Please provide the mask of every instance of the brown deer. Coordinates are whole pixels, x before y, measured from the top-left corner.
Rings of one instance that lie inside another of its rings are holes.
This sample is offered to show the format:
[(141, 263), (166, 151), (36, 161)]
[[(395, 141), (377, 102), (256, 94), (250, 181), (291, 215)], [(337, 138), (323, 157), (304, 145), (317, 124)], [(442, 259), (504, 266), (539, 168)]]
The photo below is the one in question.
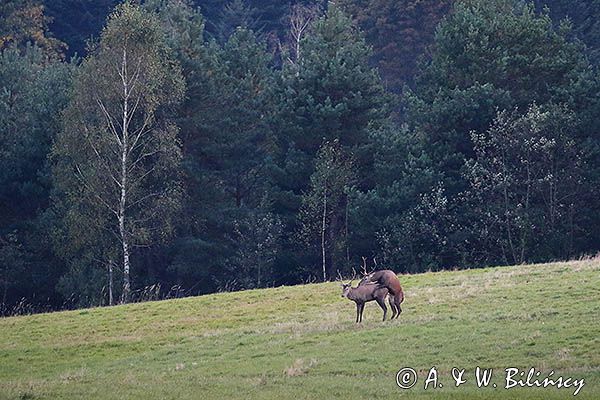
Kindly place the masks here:
[[(404, 299), (404, 293), (398, 278), (394, 271), (390, 270), (367, 271), (366, 262), (366, 258), (362, 256), (363, 262), (363, 277), (359, 283), (359, 287), (363, 285), (377, 284), (380, 288), (384, 288), (388, 289), (390, 298), (390, 304), (394, 303), (397, 313), (393, 306), (394, 313), (391, 319), (398, 318), (402, 311), (400, 306)], [(375, 258), (373, 260), (376, 267), (377, 265)]]
[[(357, 311), (356, 324), (361, 322), (366, 301), (367, 302), (375, 300), (384, 312), (383, 317), (383, 321), (386, 321), (387, 311), (387, 307), (385, 304), (385, 300), (388, 295), (388, 289), (377, 284), (373, 283), (369, 283), (356, 287), (352, 288), (352, 281), (354, 280), (355, 276), (347, 283), (341, 282), (341, 277), (338, 272), (339, 279), (342, 287), (342, 297), (345, 297), (355, 302)], [(390, 297), (388, 300), (393, 312), (392, 319), (396, 314), (396, 308)]]

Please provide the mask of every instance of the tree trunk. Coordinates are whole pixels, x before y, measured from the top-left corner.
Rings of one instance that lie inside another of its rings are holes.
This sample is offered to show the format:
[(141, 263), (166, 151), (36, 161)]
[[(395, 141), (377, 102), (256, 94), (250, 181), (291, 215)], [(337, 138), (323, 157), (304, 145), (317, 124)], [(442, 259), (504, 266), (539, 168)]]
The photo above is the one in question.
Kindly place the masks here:
[(321, 232), (321, 237), (322, 259), (322, 264), (323, 282), (327, 281), (326, 270), (326, 249), (325, 245), (326, 223), (327, 201), (327, 191), (324, 192), (323, 205), (322, 223)]
[[(343, 228), (340, 228), (341, 223), (340, 218), (344, 218), (332, 211), (328, 224), (328, 230), (327, 234), (329, 250), (326, 263), (327, 267), (327, 276), (335, 276), (335, 267), (338, 263), (338, 258), (343, 259), (343, 248), (339, 249), (340, 239), (343, 233)], [(341, 250), (342, 254), (340, 255), (338, 250)], [(332, 199), (330, 197), (330, 203), (332, 203)]]
[(108, 263), (108, 271), (109, 277), (108, 275), (109, 280), (108, 285), (109, 283), (109, 306), (115, 305), (114, 304), (114, 300), (113, 291), (114, 293), (113, 286), (113, 280), (114, 282), (113, 275), (113, 261), (111, 258)]
[(3, 289), (2, 304), (0, 310), (0, 311), (4, 311), (4, 310), (6, 306), (7, 295), (8, 283), (8, 279), (5, 279), (3, 283)]
[(521, 238), (521, 247), (519, 264), (523, 264), (525, 260), (525, 255), (526, 251), (528, 234), (530, 229), (530, 215), (529, 208), (531, 192), (532, 182), (531, 170), (530, 169), (531, 160), (529, 149), (527, 152), (527, 161), (526, 165), (527, 179), (525, 205), (524, 207), (527, 220), (527, 226), (523, 230)]
[(122, 191), (121, 204), (122, 204), (120, 212), (119, 221), (119, 226), (122, 245), (123, 259), (123, 289), (121, 299), (121, 303), (127, 303), (130, 299), (130, 287), (131, 289), (130, 274), (129, 245), (127, 235), (125, 228), (125, 214), (124, 210), (125, 202), (125, 194), (124, 190)]
[(130, 299), (130, 290), (131, 286), (130, 277), (130, 268), (128, 235), (126, 229), (126, 214), (128, 175), (127, 160), (129, 149), (128, 133), (129, 113), (129, 106), (128, 102), (130, 94), (128, 85), (127, 66), (127, 54), (125, 50), (123, 56), (121, 77), (123, 84), (123, 110), (122, 127), (121, 150), (121, 179), (120, 186), (121, 190), (119, 206), (119, 229), (122, 246), (123, 258), (123, 289), (121, 299), (121, 303), (127, 303)]
[(349, 243), (349, 197), (350, 196), (346, 195), (345, 214), (345, 220), (344, 224), (345, 224), (345, 238), (346, 258), (346, 262), (349, 266), (350, 264)]
[(261, 273), (260, 262), (258, 266), (257, 283), (257, 288), (260, 288), (261, 280)]
[(504, 210), (504, 216), (508, 241), (513, 261), (513, 263), (516, 263), (517, 259), (515, 248), (512, 237), (511, 228), (511, 222), (509, 218), (510, 211), (509, 204), (507, 174), (507, 163), (505, 155), (503, 150), (502, 158), (503, 172), (504, 179), (503, 184)]
[[(299, 33), (295, 41), (295, 58), (296, 64), (297, 66), (300, 62), (300, 58), (301, 44), (302, 35), (303, 34)], [(297, 74), (298, 76), (298, 71)]]

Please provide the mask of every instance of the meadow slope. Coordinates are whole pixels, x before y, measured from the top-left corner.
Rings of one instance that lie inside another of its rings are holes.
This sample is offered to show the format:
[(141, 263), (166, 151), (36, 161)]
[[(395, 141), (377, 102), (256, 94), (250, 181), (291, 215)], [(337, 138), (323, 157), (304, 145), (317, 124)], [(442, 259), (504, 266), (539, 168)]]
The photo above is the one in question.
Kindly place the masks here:
[[(576, 399), (600, 399), (600, 259), (572, 262), (409, 275), (400, 276), (407, 297), (399, 320), (380, 323), (381, 312), (375, 303), (368, 304), (363, 325), (354, 325), (354, 304), (340, 297), (339, 285), (331, 283), (207, 295), (202, 297), (0, 319), (0, 399), (319, 399), (324, 398), (497, 399), (573, 399), (574, 389), (504, 389), (504, 368), (537, 368), (545, 378), (551, 369), (558, 375), (585, 379), (585, 385)], [(395, 383), (396, 371), (410, 366), (419, 372), (419, 382), (413, 389), (401, 390)], [(492, 380), (498, 387), (476, 388), (473, 373), (476, 366), (494, 369)], [(444, 388), (423, 390), (425, 375), (435, 365)], [(466, 383), (455, 389), (450, 372), (453, 367), (465, 368)]]

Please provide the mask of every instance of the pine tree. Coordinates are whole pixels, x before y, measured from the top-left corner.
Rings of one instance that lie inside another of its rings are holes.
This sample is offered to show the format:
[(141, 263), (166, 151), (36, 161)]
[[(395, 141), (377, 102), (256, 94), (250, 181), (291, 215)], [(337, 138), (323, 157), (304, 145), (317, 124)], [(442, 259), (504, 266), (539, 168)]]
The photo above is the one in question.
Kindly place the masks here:
[(327, 15), (314, 23), (313, 32), (301, 44), (302, 56), (300, 62), (287, 68), (283, 75), (281, 107), (276, 122), (279, 127), (278, 145), (284, 157), (292, 157), (296, 151), (304, 164), (296, 173), (306, 174), (302, 179), (294, 181), (293, 191), (303, 191), (307, 186), (311, 168), (310, 160), (315, 155), (323, 141), (339, 140), (340, 146), (354, 150), (362, 185), (368, 185), (368, 169), (372, 160), (368, 149), (369, 139), (369, 127), (380, 125), (387, 115), (389, 98), (384, 91), (377, 71), (369, 65), (370, 50), (352, 22), (339, 8), (331, 7)]
[(234, 32), (239, 28), (256, 32), (260, 32), (261, 28), (260, 23), (256, 15), (258, 14), (258, 10), (252, 7), (243, 0), (232, 0), (223, 7), (216, 29), (217, 33), (216, 36), (220, 43), (225, 43)]
[[(249, 238), (244, 239), (250, 221), (269, 216), (269, 210), (264, 208), (269, 202), (267, 198), (268, 187), (267, 176), (271, 143), (271, 128), (268, 123), (275, 105), (272, 93), (273, 74), (269, 67), (270, 57), (264, 45), (258, 41), (254, 32), (239, 27), (221, 48), (216, 49), (217, 68), (210, 80), (213, 89), (207, 102), (196, 102), (194, 118), (196, 132), (188, 143), (190, 163), (195, 168), (189, 172), (191, 177), (190, 193), (194, 203), (201, 206), (192, 212), (201, 227), (193, 236), (212, 242), (216, 248), (223, 249), (223, 253), (212, 261), (217, 271), (213, 277), (222, 288), (228, 284), (223, 279), (233, 272), (233, 276), (241, 276), (237, 280), (241, 287), (254, 287), (258, 282), (253, 283), (241, 274), (241, 270), (247, 270), (250, 258), (256, 259), (259, 254), (249, 257), (250, 247)], [(265, 239), (278, 235), (275, 230), (258, 234)], [(266, 252), (263, 256), (265, 262), (268, 257)], [(271, 225), (276, 231), (277, 223)], [(271, 245), (265, 244), (265, 251)]]
[(588, 66), (578, 44), (568, 40), (568, 32), (555, 31), (548, 15), (537, 15), (531, 6), (507, 0), (483, 1), (475, 0), (457, 4), (452, 15), (440, 25), (436, 37), (433, 58), (420, 75), (415, 95), (407, 95), (409, 122), (423, 132), (424, 144), (439, 171), (443, 171), (445, 184), (450, 196), (455, 196), (467, 186), (460, 172), (465, 160), (473, 157), (474, 153), (470, 138), (470, 131), (485, 131), (495, 117), (497, 109), (527, 108), (529, 104), (564, 103), (577, 108), (591, 94)]
[(454, 0), (371, 0), (367, 1), (347, 0), (341, 0), (340, 4), (356, 21), (360, 27), (364, 30), (367, 41), (373, 46), (373, 60), (378, 66), (387, 89), (400, 93), (404, 85), (412, 85), (416, 73), (419, 60), (428, 58), (428, 48), (433, 42), (435, 31), (438, 24), (451, 10)]
[(600, 62), (600, 21), (598, 17), (600, 16), (600, 3), (595, 0), (583, 0), (575, 2), (566, 0), (533, 0), (537, 10), (543, 12), (544, 8), (549, 8), (549, 13), (556, 27), (566, 20), (573, 25), (573, 32), (586, 46), (586, 51), (592, 63), (596, 65)]
[[(423, 66), (414, 91), (405, 96), (408, 126), (405, 137), (409, 140), (405, 152), (415, 158), (403, 166), (390, 165), (389, 170), (399, 170), (396, 180), (377, 189), (379, 204), (399, 204), (395, 211), (390, 211), (379, 234), (387, 254), (412, 254), (412, 268), (436, 268), (467, 264), (476, 265), (481, 262), (481, 253), (491, 244), (485, 241), (484, 230), (474, 229), (475, 221), (484, 220), (479, 208), (465, 200), (465, 193), (471, 190), (471, 185), (465, 173), (468, 163), (477, 156), (470, 132), (487, 132), (500, 110), (527, 110), (533, 102), (541, 107), (563, 104), (572, 109), (587, 110), (593, 105), (594, 78), (579, 43), (573, 42), (566, 27), (557, 30), (547, 14), (536, 14), (531, 5), (509, 0), (479, 1), (457, 2), (453, 11), (437, 28), (431, 61)], [(414, 171), (422, 171), (423, 178), (420, 182)], [(571, 133), (576, 136), (586, 135), (572, 128)], [(407, 199), (401, 204), (394, 199)], [(506, 262), (499, 259), (487, 262)], [(479, 249), (478, 255), (471, 249)]]
[[(331, 6), (326, 15), (313, 22), (310, 32), (300, 43), (301, 56), (299, 62), (285, 66), (279, 86), (280, 106), (273, 123), (276, 128), (277, 167), (273, 170), (271, 176), (275, 186), (273, 194), (274, 208), (292, 232), (299, 230), (297, 217), (301, 204), (301, 196), (310, 190), (310, 178), (314, 170), (314, 160), (322, 143), (337, 141), (343, 152), (353, 155), (357, 189), (367, 190), (375, 184), (372, 179), (373, 155), (369, 132), (382, 124), (387, 117), (390, 98), (384, 90), (378, 73), (369, 63), (371, 52), (352, 20), (337, 7)], [(301, 250), (281, 258), (293, 264), (314, 262), (300, 259), (309, 255)], [(291, 242), (287, 248), (294, 248)]]
[[(169, 269), (173, 273), (178, 284), (195, 283), (194, 289), (203, 292), (215, 290), (219, 287), (232, 287), (232, 283), (224, 280), (233, 272), (239, 287), (254, 287), (268, 278), (264, 275), (281, 229), (279, 222), (266, 208), (266, 179), (271, 130), (268, 121), (273, 108), (271, 59), (264, 46), (250, 29), (238, 28), (222, 44), (204, 39), (204, 20), (198, 12), (182, 1), (165, 0), (146, 3), (149, 8), (157, 12), (169, 37), (169, 42), (182, 66), (187, 88), (186, 99), (176, 114), (177, 124), (181, 127), (187, 195), (185, 214), (189, 217), (181, 222), (180, 234), (173, 246), (174, 258)], [(253, 271), (256, 266), (249, 265), (261, 256), (265, 264), (259, 280)], [(271, 221), (259, 233), (250, 223), (257, 220)], [(269, 243), (253, 243), (247, 232), (254, 232)], [(252, 276), (243, 275), (242, 271), (250, 272)]]
[[(53, 256), (45, 216), (49, 203), (51, 188), (47, 158), (54, 138), (61, 128), (60, 116), (69, 101), (72, 72), (72, 66), (55, 61), (49, 61), (44, 50), (30, 46), (21, 51), (16, 48), (5, 49), (0, 54), (0, 141), (1, 145), (0, 154), (0, 265), (1, 296), (7, 308), (24, 298), (37, 307), (56, 306), (60, 302), (53, 289), (62, 271), (61, 266)], [(37, 302), (47, 300), (51, 304), (42, 305)]]

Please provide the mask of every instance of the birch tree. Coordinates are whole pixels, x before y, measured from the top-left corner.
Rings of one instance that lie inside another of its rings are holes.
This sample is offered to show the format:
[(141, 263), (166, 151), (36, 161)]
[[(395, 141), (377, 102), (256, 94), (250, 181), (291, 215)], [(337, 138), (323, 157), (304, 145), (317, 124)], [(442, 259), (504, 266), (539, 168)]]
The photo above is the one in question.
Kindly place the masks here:
[(56, 183), (68, 198), (67, 204), (71, 215), (90, 214), (90, 209), (96, 209), (97, 221), (113, 239), (120, 254), (123, 280), (121, 302), (129, 301), (131, 286), (131, 256), (133, 248), (149, 246), (153, 240), (168, 236), (172, 230), (171, 217), (178, 207), (182, 191), (179, 178), (181, 152), (176, 128), (169, 120), (171, 108), (179, 103), (184, 93), (184, 83), (179, 66), (172, 59), (159, 23), (154, 16), (131, 2), (127, 2), (115, 9), (102, 33), (99, 44), (92, 48), (89, 55), (84, 61), (75, 80), (73, 98), (64, 116), (65, 129), (57, 140), (54, 150)]
[(325, 282), (328, 276), (332, 276), (337, 259), (341, 259), (343, 254), (348, 254), (347, 244), (349, 231), (348, 214), (350, 189), (356, 181), (353, 158), (346, 155), (338, 141), (324, 143), (317, 154), (314, 171), (311, 177), (311, 184), (310, 189), (302, 198), (302, 204), (299, 216), (301, 226), (300, 231), (300, 238), (308, 247), (319, 248), (322, 278)]
[(295, 4), (291, 8), (288, 18), (288, 33), (287, 54), (288, 52), (287, 61), (291, 64), (296, 65), (300, 62), (301, 56), (301, 43), (312, 28), (312, 23), (321, 15), (321, 8), (317, 5), (310, 5)]

